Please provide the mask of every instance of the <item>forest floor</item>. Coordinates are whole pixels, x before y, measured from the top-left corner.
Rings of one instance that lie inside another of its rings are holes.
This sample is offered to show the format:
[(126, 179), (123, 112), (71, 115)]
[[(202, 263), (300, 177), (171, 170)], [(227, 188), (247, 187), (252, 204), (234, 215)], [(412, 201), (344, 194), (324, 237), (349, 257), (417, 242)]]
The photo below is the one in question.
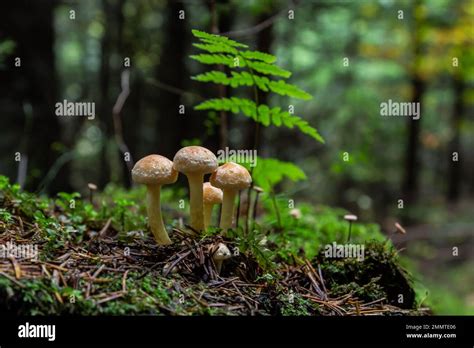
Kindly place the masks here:
[[(237, 235), (222, 237), (213, 232), (199, 237), (176, 226), (170, 234), (174, 244), (158, 247), (146, 231), (128, 229), (115, 223), (116, 211), (103, 211), (103, 218), (85, 219), (79, 213), (97, 217), (93, 205), (83, 204), (73, 194), (56, 199), (38, 198), (4, 182), (0, 187), (0, 245), (37, 246), (38, 256), (32, 259), (11, 256), (0, 259), (0, 312), (21, 315), (75, 314), (84, 315), (123, 315), (138, 314), (161, 315), (417, 315), (430, 313), (427, 308), (418, 308), (415, 293), (410, 276), (401, 266), (397, 250), (386, 240), (366, 241), (363, 261), (352, 258), (329, 258), (320, 250), (310, 257), (301, 250), (293, 253), (277, 253), (283, 247), (272, 238), (253, 244), (247, 239)], [(223, 242), (231, 249), (232, 257), (224, 263), (219, 275), (212, 256), (218, 244)], [(74, 196), (79, 204), (71, 210), (63, 203), (69, 201)], [(118, 220), (127, 216), (122, 209)], [(282, 230), (273, 233), (284, 234)], [(113, 209), (121, 209), (119, 204)]]

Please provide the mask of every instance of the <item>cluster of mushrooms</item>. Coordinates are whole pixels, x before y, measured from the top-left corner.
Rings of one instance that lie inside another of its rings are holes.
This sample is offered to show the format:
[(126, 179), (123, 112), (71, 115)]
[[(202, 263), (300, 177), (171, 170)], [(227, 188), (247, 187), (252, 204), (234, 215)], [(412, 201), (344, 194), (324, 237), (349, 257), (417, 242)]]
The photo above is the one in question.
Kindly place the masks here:
[[(229, 162), (219, 166), (216, 156), (208, 149), (198, 146), (188, 146), (178, 150), (172, 162), (166, 157), (154, 154), (145, 157), (139, 160), (132, 169), (132, 178), (135, 183), (147, 185), (147, 211), (150, 228), (156, 241), (160, 245), (172, 244), (164, 225), (161, 213), (160, 192), (162, 185), (176, 183), (179, 171), (187, 176), (189, 185), (191, 226), (194, 231), (201, 232), (208, 228), (211, 224), (212, 208), (217, 204), (222, 204), (219, 228), (225, 233), (232, 226), (234, 213), (234, 201), (237, 194), (240, 190), (250, 187), (252, 180), (250, 175), (246, 168), (233, 162)], [(225, 257), (231, 255), (223, 244), (218, 246), (216, 253)], [(210, 182), (203, 182), (205, 174), (211, 174)]]

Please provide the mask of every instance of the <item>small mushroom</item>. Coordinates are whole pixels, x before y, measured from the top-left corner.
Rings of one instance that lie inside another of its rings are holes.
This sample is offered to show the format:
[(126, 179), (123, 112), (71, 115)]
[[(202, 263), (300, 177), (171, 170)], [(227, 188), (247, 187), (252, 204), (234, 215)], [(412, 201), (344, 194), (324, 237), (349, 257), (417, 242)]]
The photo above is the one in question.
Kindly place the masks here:
[(401, 234), (406, 234), (406, 230), (405, 229), (400, 223), (397, 222), (394, 224), (396, 229), (395, 232)]
[(242, 166), (233, 162), (229, 162), (219, 167), (211, 176), (210, 181), (212, 185), (223, 190), (223, 202), (220, 222), (220, 226), (223, 230), (225, 232), (232, 227), (234, 211), (234, 202), (236, 194), (241, 190), (247, 188), (251, 185), (252, 179), (248, 171)]
[(92, 205), (93, 203), (93, 195), (96, 190), (97, 192), (97, 185), (96, 185), (92, 183), (88, 183), (89, 195), (89, 200)]
[(223, 243), (219, 243), (217, 247), (212, 256), (214, 263), (216, 266), (216, 270), (218, 274), (220, 274), (222, 267), (222, 265), (223, 261), (228, 259), (232, 256), (230, 251), (227, 246)]
[(212, 212), (214, 204), (221, 204), (223, 199), (223, 194), (222, 190), (213, 186), (209, 182), (203, 183), (203, 191), (204, 213), (204, 226), (206, 230), (209, 227), (211, 223)]
[(173, 162), (167, 158), (159, 155), (149, 155), (139, 160), (132, 169), (132, 177), (133, 181), (139, 184), (145, 184), (147, 188), (147, 211), (150, 228), (158, 245), (165, 245), (172, 243), (166, 231), (161, 214), (161, 205), (160, 201), (161, 185), (170, 184), (176, 182), (179, 173), (173, 169)]
[(349, 227), (348, 242), (350, 241), (351, 237), (351, 231), (352, 223), (356, 221), (358, 219), (356, 215), (349, 214), (344, 216), (344, 219), (349, 222)]
[(396, 222), (394, 224), (395, 230), (393, 230), (388, 234), (386, 238), (385, 245), (391, 240), (393, 244), (393, 236), (396, 234), (404, 235), (407, 233), (405, 229), (400, 223)]
[(202, 231), (204, 227), (203, 200), (203, 179), (205, 174), (211, 173), (217, 168), (218, 164), (216, 156), (206, 148), (198, 146), (189, 146), (181, 149), (177, 152), (174, 158), (174, 169), (186, 175), (189, 183), (190, 197), (190, 203), (191, 227), (197, 231)]
[(291, 209), (289, 213), (291, 217), (292, 216), (295, 220), (296, 218), (296, 220), (301, 219), (302, 215), (301, 210), (297, 208), (292, 208), (294, 209)]

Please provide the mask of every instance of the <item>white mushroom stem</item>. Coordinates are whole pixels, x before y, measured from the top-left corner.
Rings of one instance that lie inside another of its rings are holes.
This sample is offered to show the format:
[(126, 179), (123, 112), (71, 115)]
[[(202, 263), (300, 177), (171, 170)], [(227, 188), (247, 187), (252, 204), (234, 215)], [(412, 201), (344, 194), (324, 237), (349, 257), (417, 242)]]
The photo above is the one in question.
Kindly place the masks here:
[(160, 198), (161, 186), (159, 185), (147, 185), (147, 209), (149, 225), (152, 232), (156, 241), (160, 245), (167, 245), (172, 243), (167, 233), (162, 219)]
[(227, 246), (223, 243), (219, 243), (219, 244), (216, 251), (214, 252), (213, 257), (214, 265), (215, 263), (217, 273), (220, 274), (222, 267), (223, 261), (228, 259), (231, 257), (231, 253)]
[(224, 260), (222, 259), (215, 259), (214, 261), (216, 268), (217, 274), (220, 274), (222, 269), (222, 265)]
[(234, 212), (234, 203), (235, 197), (238, 191), (236, 190), (227, 190), (223, 189), (223, 199), (221, 215), (220, 224), (220, 228), (225, 232), (232, 227)]
[(212, 215), (212, 211), (214, 206), (214, 204), (206, 203), (204, 203), (204, 226), (206, 230), (211, 224)]
[(189, 185), (190, 193), (190, 204), (191, 226), (197, 231), (202, 231), (204, 228), (203, 200), (203, 173), (188, 173), (187, 176)]

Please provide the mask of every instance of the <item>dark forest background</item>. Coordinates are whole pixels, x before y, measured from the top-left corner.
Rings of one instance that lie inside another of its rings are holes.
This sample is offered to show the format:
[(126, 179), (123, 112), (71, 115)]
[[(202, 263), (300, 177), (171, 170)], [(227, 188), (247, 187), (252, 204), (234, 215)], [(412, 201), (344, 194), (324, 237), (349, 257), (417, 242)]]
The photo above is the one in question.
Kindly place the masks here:
[[(171, 158), (182, 145), (201, 144), (215, 151), (226, 146), (237, 149), (252, 147), (253, 126), (250, 120), (232, 115), (216, 115), (192, 110), (201, 99), (229, 93), (191, 80), (190, 76), (203, 71), (202, 67), (188, 57), (195, 52), (191, 29), (225, 34), (258, 50), (272, 53), (278, 57), (278, 64), (294, 73), (290, 81), (308, 91), (314, 98), (307, 103), (260, 95), (269, 104), (294, 105), (296, 112), (319, 130), (327, 142), (322, 145), (292, 130), (269, 127), (263, 130), (259, 155), (297, 163), (309, 178), (305, 181), (280, 187), (297, 200), (343, 207), (359, 215), (361, 219), (376, 221), (387, 229), (397, 220), (411, 226), (411, 239), (426, 240), (451, 235), (472, 243), (474, 196), (474, 75), (473, 28), (474, 4), (472, 0), (396, 1), (199, 1), (130, 0), (34, 1), (2, 1), (0, 15), (0, 172), (30, 191), (53, 194), (62, 191), (87, 192), (87, 183), (96, 183), (101, 190), (109, 184), (130, 187), (129, 169), (120, 150), (127, 149), (135, 160), (151, 153), (158, 153)], [(406, 117), (380, 117), (380, 103), (388, 100), (421, 102), (421, 119), (415, 122)], [(93, 121), (83, 117), (55, 117), (54, 104), (63, 100), (95, 102), (96, 116)], [(427, 272), (435, 272), (434, 260), (444, 256), (433, 255), (429, 244), (421, 244), (411, 254), (423, 257)], [(126, 69), (129, 73), (130, 93), (119, 115), (112, 111), (121, 90), (121, 80)], [(294, 19), (288, 19), (288, 10), (294, 10)], [(185, 105), (185, 114), (179, 114), (179, 105)], [(404, 209), (398, 207), (398, 199), (404, 199)], [(123, 66), (126, 58), (130, 58), (130, 67)], [(350, 161), (343, 161), (345, 151), (349, 154)], [(17, 56), (21, 59), (21, 66), (15, 66)], [(453, 161), (453, 153), (457, 153), (458, 161)], [(23, 160), (15, 160), (18, 152)], [(473, 259), (472, 251), (465, 257)], [(349, 66), (342, 64), (347, 57)]]

